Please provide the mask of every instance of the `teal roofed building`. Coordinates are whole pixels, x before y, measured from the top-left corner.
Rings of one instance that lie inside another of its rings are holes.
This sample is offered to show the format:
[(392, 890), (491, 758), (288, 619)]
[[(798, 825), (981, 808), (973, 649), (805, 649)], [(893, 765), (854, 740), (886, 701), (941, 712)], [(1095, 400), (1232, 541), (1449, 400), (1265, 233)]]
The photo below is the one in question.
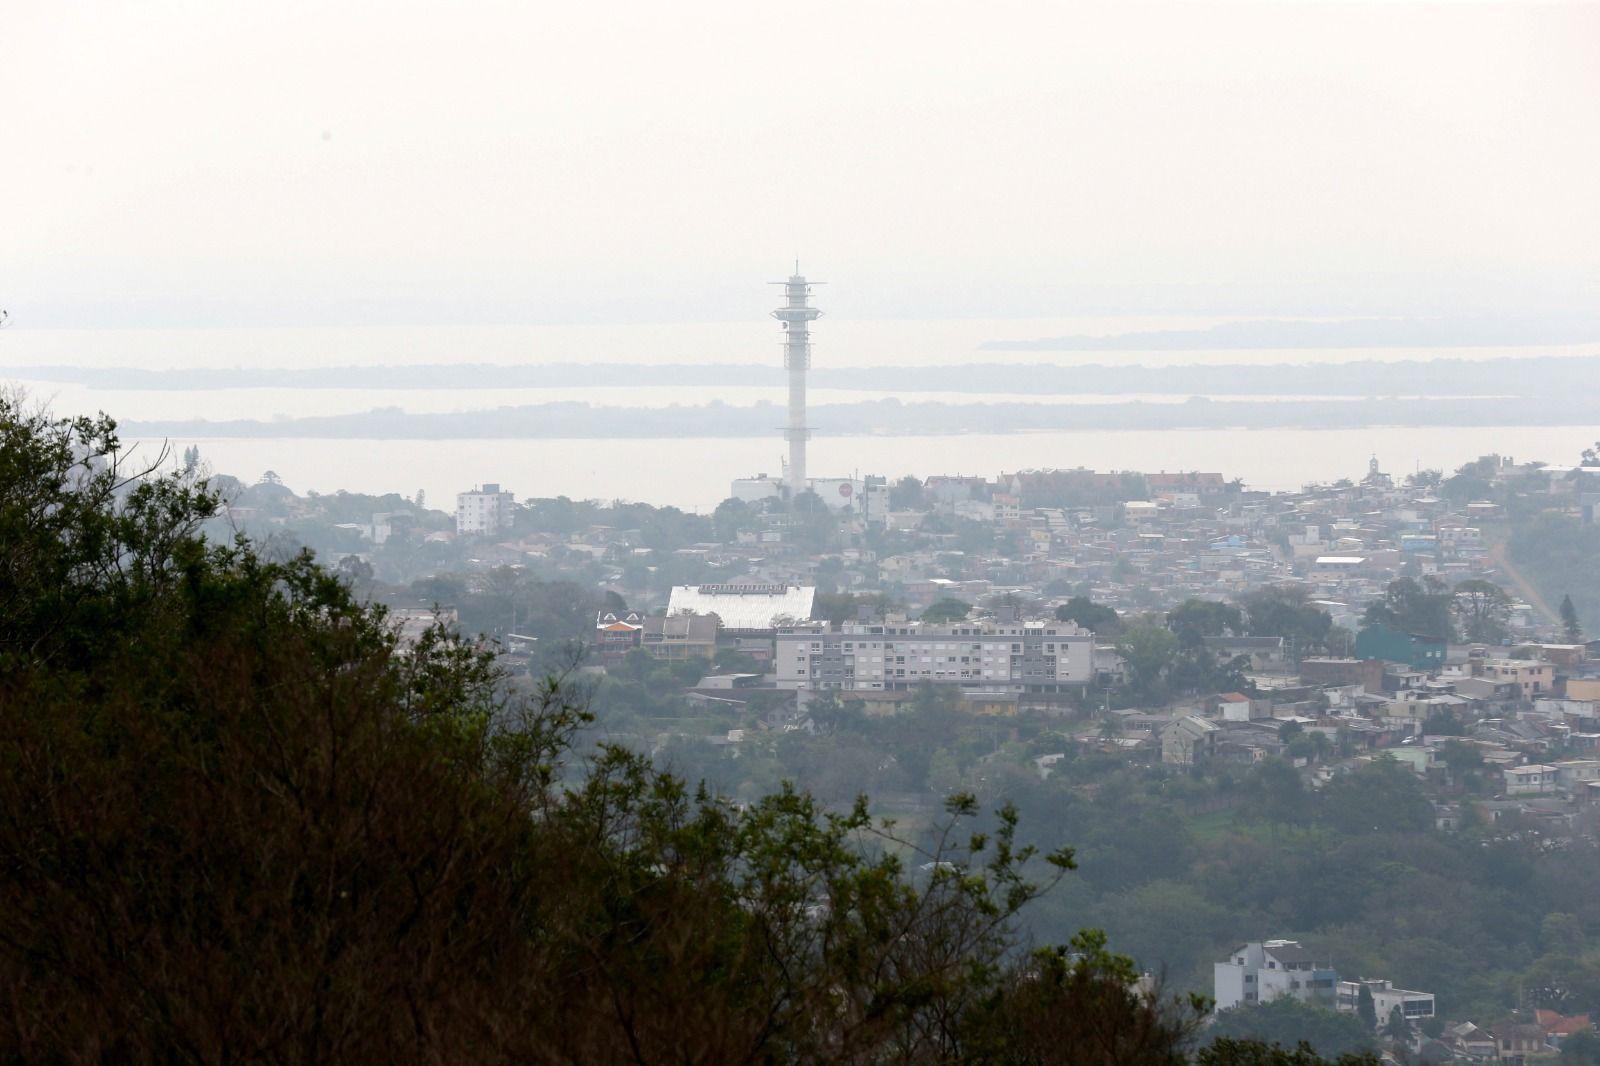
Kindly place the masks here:
[(1364, 627), (1357, 635), (1355, 645), (1356, 656), (1360, 659), (1375, 659), (1406, 664), (1418, 670), (1436, 670), (1442, 668), (1446, 660), (1447, 642), (1441, 638), (1405, 632), (1380, 623)]

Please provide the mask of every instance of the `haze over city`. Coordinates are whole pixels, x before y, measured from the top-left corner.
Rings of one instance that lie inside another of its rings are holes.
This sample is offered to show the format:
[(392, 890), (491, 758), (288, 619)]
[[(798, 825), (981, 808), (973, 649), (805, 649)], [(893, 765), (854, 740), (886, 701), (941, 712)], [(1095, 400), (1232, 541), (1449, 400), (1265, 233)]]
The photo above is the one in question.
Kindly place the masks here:
[(0, 938), (0, 1054), (20, 1062), (1060, 1063), (1066, 1066), (1600, 1066), (1600, 4), (1308, 2), (601, 4), (12, 1), (0, 19), (0, 201)]
[(37, 3), (10, 5), (0, 67), (10, 147), (0, 191), (11, 205), (0, 267), (16, 328), (731, 321), (749, 318), (748, 285), (798, 255), (841, 285), (829, 304), (838, 319), (1129, 315), (1591, 314), (1600, 289), (1594, 114), (1600, 13), (1592, 4), (810, 4), (801, 11), (723, 2), (695, 6), (480, 3), (458, 16), (432, 4), (244, 5)]

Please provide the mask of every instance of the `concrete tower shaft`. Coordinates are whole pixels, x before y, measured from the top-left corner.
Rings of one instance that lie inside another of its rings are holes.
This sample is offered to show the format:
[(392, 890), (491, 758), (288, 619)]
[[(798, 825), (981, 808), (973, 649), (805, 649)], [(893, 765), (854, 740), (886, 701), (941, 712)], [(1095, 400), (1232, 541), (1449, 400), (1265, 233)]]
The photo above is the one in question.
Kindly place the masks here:
[(785, 331), (784, 356), (789, 378), (788, 422), (785, 432), (789, 453), (786, 479), (791, 496), (807, 490), (806, 445), (810, 431), (806, 424), (806, 375), (811, 363), (810, 323), (821, 316), (821, 310), (810, 306), (809, 299), (812, 285), (821, 283), (810, 282), (800, 273), (797, 261), (795, 274), (785, 281), (773, 283), (784, 287), (784, 304), (771, 315), (782, 322)]

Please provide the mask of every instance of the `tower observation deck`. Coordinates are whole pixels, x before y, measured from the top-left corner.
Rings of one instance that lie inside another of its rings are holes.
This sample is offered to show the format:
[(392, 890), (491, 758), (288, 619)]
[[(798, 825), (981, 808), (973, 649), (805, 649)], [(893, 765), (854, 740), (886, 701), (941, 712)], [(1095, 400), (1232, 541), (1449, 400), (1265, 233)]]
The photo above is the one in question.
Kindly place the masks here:
[(810, 306), (809, 299), (813, 283), (800, 274), (797, 260), (794, 274), (785, 281), (773, 283), (784, 287), (784, 305), (773, 311), (772, 316), (780, 321), (785, 332), (784, 358), (789, 377), (788, 422), (784, 432), (788, 445), (786, 480), (791, 497), (807, 490), (806, 445), (810, 431), (806, 424), (806, 376), (811, 362), (810, 323), (821, 316), (821, 310)]

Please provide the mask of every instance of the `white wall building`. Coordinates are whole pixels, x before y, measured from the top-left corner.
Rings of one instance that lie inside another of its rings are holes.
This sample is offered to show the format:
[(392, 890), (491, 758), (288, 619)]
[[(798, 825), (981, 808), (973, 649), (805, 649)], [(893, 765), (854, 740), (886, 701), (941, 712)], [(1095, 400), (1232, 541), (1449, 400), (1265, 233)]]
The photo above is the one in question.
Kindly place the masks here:
[(1372, 996), (1376, 1026), (1381, 1028), (1386, 1023), (1397, 1006), (1408, 1021), (1435, 1016), (1435, 999), (1434, 994), (1394, 988), (1389, 980), (1364, 978), (1359, 981), (1339, 981), (1337, 1009), (1343, 1012), (1353, 1012), (1358, 1009), (1360, 990), (1364, 985)]
[(755, 502), (766, 499), (782, 497), (783, 491), (783, 482), (762, 472), (754, 477), (734, 479), (730, 487), (730, 497), (748, 503)]
[(1544, 764), (1533, 764), (1503, 769), (1505, 791), (1508, 796), (1553, 793), (1560, 787), (1560, 772), (1557, 766)]
[(810, 619), (816, 591), (815, 587), (781, 584), (730, 583), (692, 586), (674, 586), (669, 593), (668, 616), (686, 613), (717, 616), (723, 629), (733, 633), (752, 633), (769, 631), (781, 626)]
[(814, 477), (809, 480), (809, 488), (833, 511), (858, 510), (863, 504), (865, 484), (861, 479), (837, 477)]
[(502, 490), (497, 483), (487, 483), (468, 492), (457, 494), (456, 521), (456, 532), (463, 535), (491, 535), (510, 528), (512, 524), (514, 497), (511, 492)]
[(1094, 678), (1094, 635), (1070, 622), (982, 620), (944, 624), (855, 622), (834, 629), (822, 623), (781, 628), (776, 637), (775, 665), (778, 688), (795, 689), (906, 690), (922, 682), (959, 685), (965, 688), (1017, 692), (1057, 692), (1086, 685)]
[(1332, 1007), (1337, 1001), (1339, 979), (1330, 961), (1306, 949), (1297, 941), (1280, 939), (1245, 943), (1234, 948), (1227, 959), (1214, 964), (1214, 996), (1218, 1010), (1260, 1003), (1287, 996), (1309, 1003)]

